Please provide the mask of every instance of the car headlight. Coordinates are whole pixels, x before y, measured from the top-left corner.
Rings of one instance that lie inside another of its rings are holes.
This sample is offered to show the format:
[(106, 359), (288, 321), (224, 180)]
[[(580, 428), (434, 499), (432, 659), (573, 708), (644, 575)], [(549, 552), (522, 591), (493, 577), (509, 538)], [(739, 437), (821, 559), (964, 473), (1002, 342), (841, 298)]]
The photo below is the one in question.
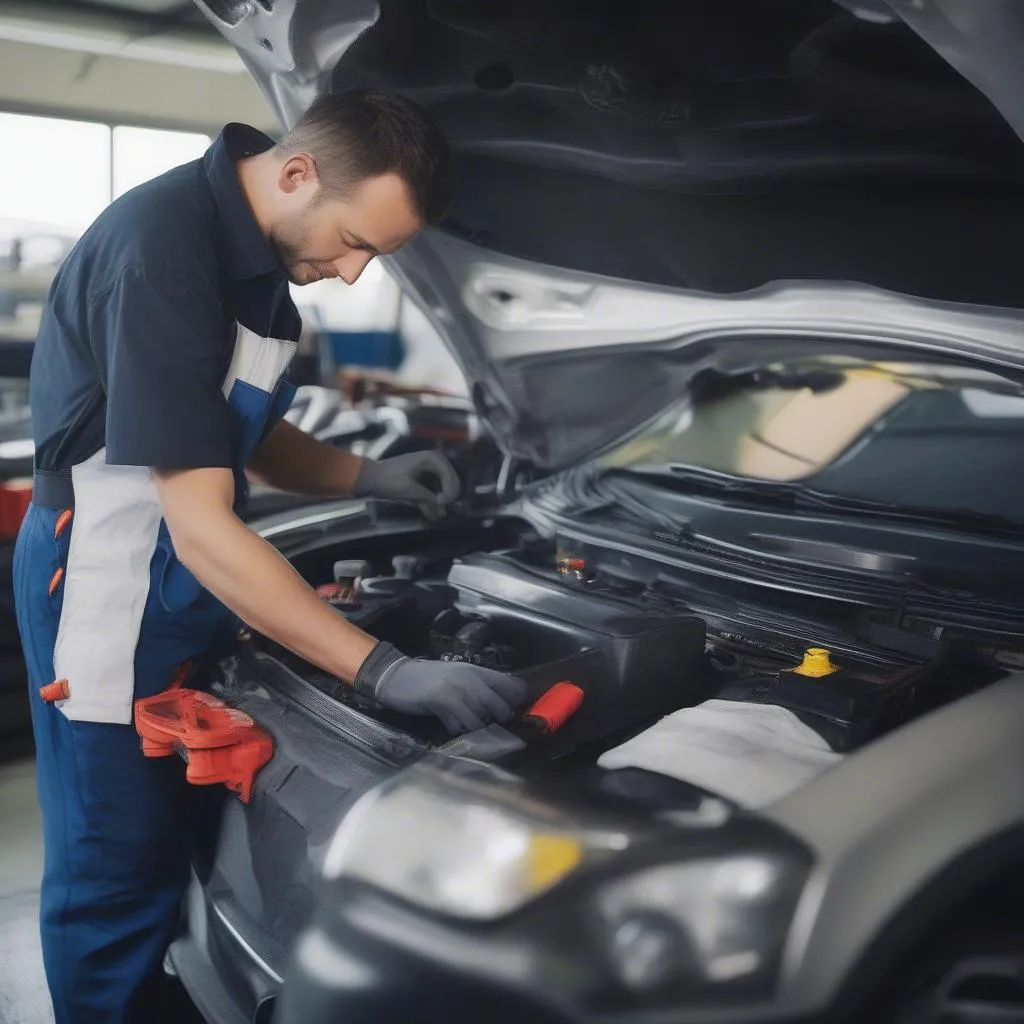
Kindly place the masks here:
[(780, 852), (743, 852), (649, 866), (602, 887), (597, 897), (610, 963), (621, 984), (635, 992), (653, 992), (667, 988), (712, 988), (739, 984), (773, 974), (805, 876), (802, 866)]
[[(803, 845), (767, 821), (733, 814), (714, 797), (690, 811), (660, 813), (621, 806), (570, 810), (538, 796), (522, 780), (496, 769), (462, 762), (462, 767), (417, 765), (365, 796), (343, 820), (325, 859), (325, 874), (329, 880), (357, 880), (412, 905), (452, 919), (495, 922), (522, 909), (494, 939), (527, 944), (534, 972), (555, 972), (537, 985), (581, 985), (577, 996), (585, 1001), (600, 997), (604, 1005), (669, 1006), (694, 999), (735, 1001), (762, 997), (773, 989), (793, 916), (813, 859)], [(578, 884), (560, 887), (573, 875)]]
[(576, 831), (473, 798), (470, 791), (455, 792), (430, 785), (425, 778), (416, 782), (400, 782), (382, 787), (356, 805), (343, 822), (325, 859), (324, 872), (328, 879), (345, 877), (364, 881), (416, 905), (461, 919), (490, 920), (506, 915), (553, 887), (588, 859), (628, 846), (629, 836), (618, 831)]

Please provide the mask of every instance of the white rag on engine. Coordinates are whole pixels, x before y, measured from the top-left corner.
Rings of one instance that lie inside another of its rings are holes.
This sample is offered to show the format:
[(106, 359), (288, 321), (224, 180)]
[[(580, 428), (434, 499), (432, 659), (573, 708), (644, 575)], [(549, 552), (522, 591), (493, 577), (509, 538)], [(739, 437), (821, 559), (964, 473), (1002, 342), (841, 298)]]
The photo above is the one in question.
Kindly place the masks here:
[(604, 753), (597, 762), (603, 769), (640, 768), (676, 778), (708, 790), (747, 808), (762, 808), (782, 798), (843, 760), (818, 734), (787, 709), (775, 705), (710, 699), (703, 704), (675, 712), (620, 746)]

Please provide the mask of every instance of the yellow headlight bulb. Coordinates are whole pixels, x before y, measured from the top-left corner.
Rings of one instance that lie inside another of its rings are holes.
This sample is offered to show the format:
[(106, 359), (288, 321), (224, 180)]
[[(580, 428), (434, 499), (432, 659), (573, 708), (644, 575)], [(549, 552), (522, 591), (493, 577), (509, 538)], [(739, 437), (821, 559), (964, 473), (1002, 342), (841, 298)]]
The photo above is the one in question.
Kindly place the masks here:
[(552, 886), (577, 867), (582, 859), (582, 849), (578, 840), (572, 836), (552, 834), (535, 834), (530, 837), (526, 856), (529, 884), (532, 891), (542, 891)]

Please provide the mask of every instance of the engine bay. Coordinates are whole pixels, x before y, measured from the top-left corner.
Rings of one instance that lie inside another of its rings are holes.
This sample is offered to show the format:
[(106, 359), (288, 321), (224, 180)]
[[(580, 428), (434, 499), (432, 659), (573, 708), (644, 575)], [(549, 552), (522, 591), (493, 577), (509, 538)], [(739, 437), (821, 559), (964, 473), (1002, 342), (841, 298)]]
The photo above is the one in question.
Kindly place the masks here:
[[(271, 734), (274, 755), (255, 777), (252, 802), (226, 801), (220, 829), (206, 835), (199, 860), (214, 889), (232, 894), (233, 906), (257, 906), (262, 930), (284, 949), (312, 917), (320, 861), (338, 822), (359, 794), (434, 751), (492, 763), (571, 801), (610, 802), (630, 813), (703, 813), (707, 807), (756, 807), (807, 779), (785, 771), (789, 748), (784, 737), (769, 752), (783, 769), (773, 780), (755, 757), (721, 759), (719, 770), (692, 771), (694, 744), (675, 727), (680, 716), (736, 708), (735, 718), (786, 715), (818, 743), (814, 772), (920, 716), (1024, 667), (1024, 654), (1005, 641), (957, 639), (902, 628), (899, 609), (857, 606), (837, 583), (834, 600), (676, 571), (655, 555), (626, 555), (569, 536), (537, 537), (521, 519), (497, 517), (442, 525), (429, 530), (414, 520), (346, 522), (342, 538), (315, 525), (280, 535), (276, 542), (299, 572), (337, 612), (413, 657), (469, 661), (518, 674), (528, 683), (528, 699), (510, 722), (452, 738), (437, 719), (390, 712), (262, 635), (246, 632), (208, 667), (211, 690)], [(752, 777), (770, 793), (755, 803), (738, 790)]]
[[(990, 651), (956, 649), (933, 637), (906, 634), (873, 621), (866, 630), (862, 615), (835, 603), (746, 591), (736, 592), (670, 578), (635, 559), (627, 566), (601, 550), (514, 530), (488, 551), (478, 537), (384, 544), (361, 559), (332, 557), (349, 551), (325, 549), (303, 560), (300, 570), (339, 614), (414, 658), (468, 662), (519, 675), (528, 684), (528, 701), (514, 722), (453, 739), (436, 720), (390, 713), (357, 694), (347, 684), (261, 639), (294, 672), (329, 697), (410, 738), (419, 746), (517, 767), (554, 762), (572, 753), (586, 763), (673, 713), (711, 699), (773, 705), (788, 709), (838, 753), (848, 753), (927, 711), (1007, 674)], [(578, 705), (550, 720), (536, 714), (535, 705), (557, 684), (570, 684), (583, 693)]]

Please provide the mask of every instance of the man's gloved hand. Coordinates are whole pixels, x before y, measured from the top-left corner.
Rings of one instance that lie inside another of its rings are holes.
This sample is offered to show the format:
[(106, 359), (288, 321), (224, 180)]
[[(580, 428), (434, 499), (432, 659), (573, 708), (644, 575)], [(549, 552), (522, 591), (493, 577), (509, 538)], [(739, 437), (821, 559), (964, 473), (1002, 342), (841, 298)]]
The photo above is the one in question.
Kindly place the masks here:
[(429, 519), (436, 520), (447, 506), (458, 499), (461, 493), (461, 483), (455, 470), (446, 458), (437, 452), (429, 451), (401, 455), (378, 461), (364, 458), (353, 489), (355, 497), (375, 497), (417, 505)]
[(362, 664), (354, 685), (358, 692), (371, 697), (390, 709), (409, 714), (436, 715), (452, 735), (478, 729), (495, 721), (507, 722), (527, 695), (526, 683), (516, 677), (467, 663), (426, 661), (407, 658), (389, 643), (380, 642)]

